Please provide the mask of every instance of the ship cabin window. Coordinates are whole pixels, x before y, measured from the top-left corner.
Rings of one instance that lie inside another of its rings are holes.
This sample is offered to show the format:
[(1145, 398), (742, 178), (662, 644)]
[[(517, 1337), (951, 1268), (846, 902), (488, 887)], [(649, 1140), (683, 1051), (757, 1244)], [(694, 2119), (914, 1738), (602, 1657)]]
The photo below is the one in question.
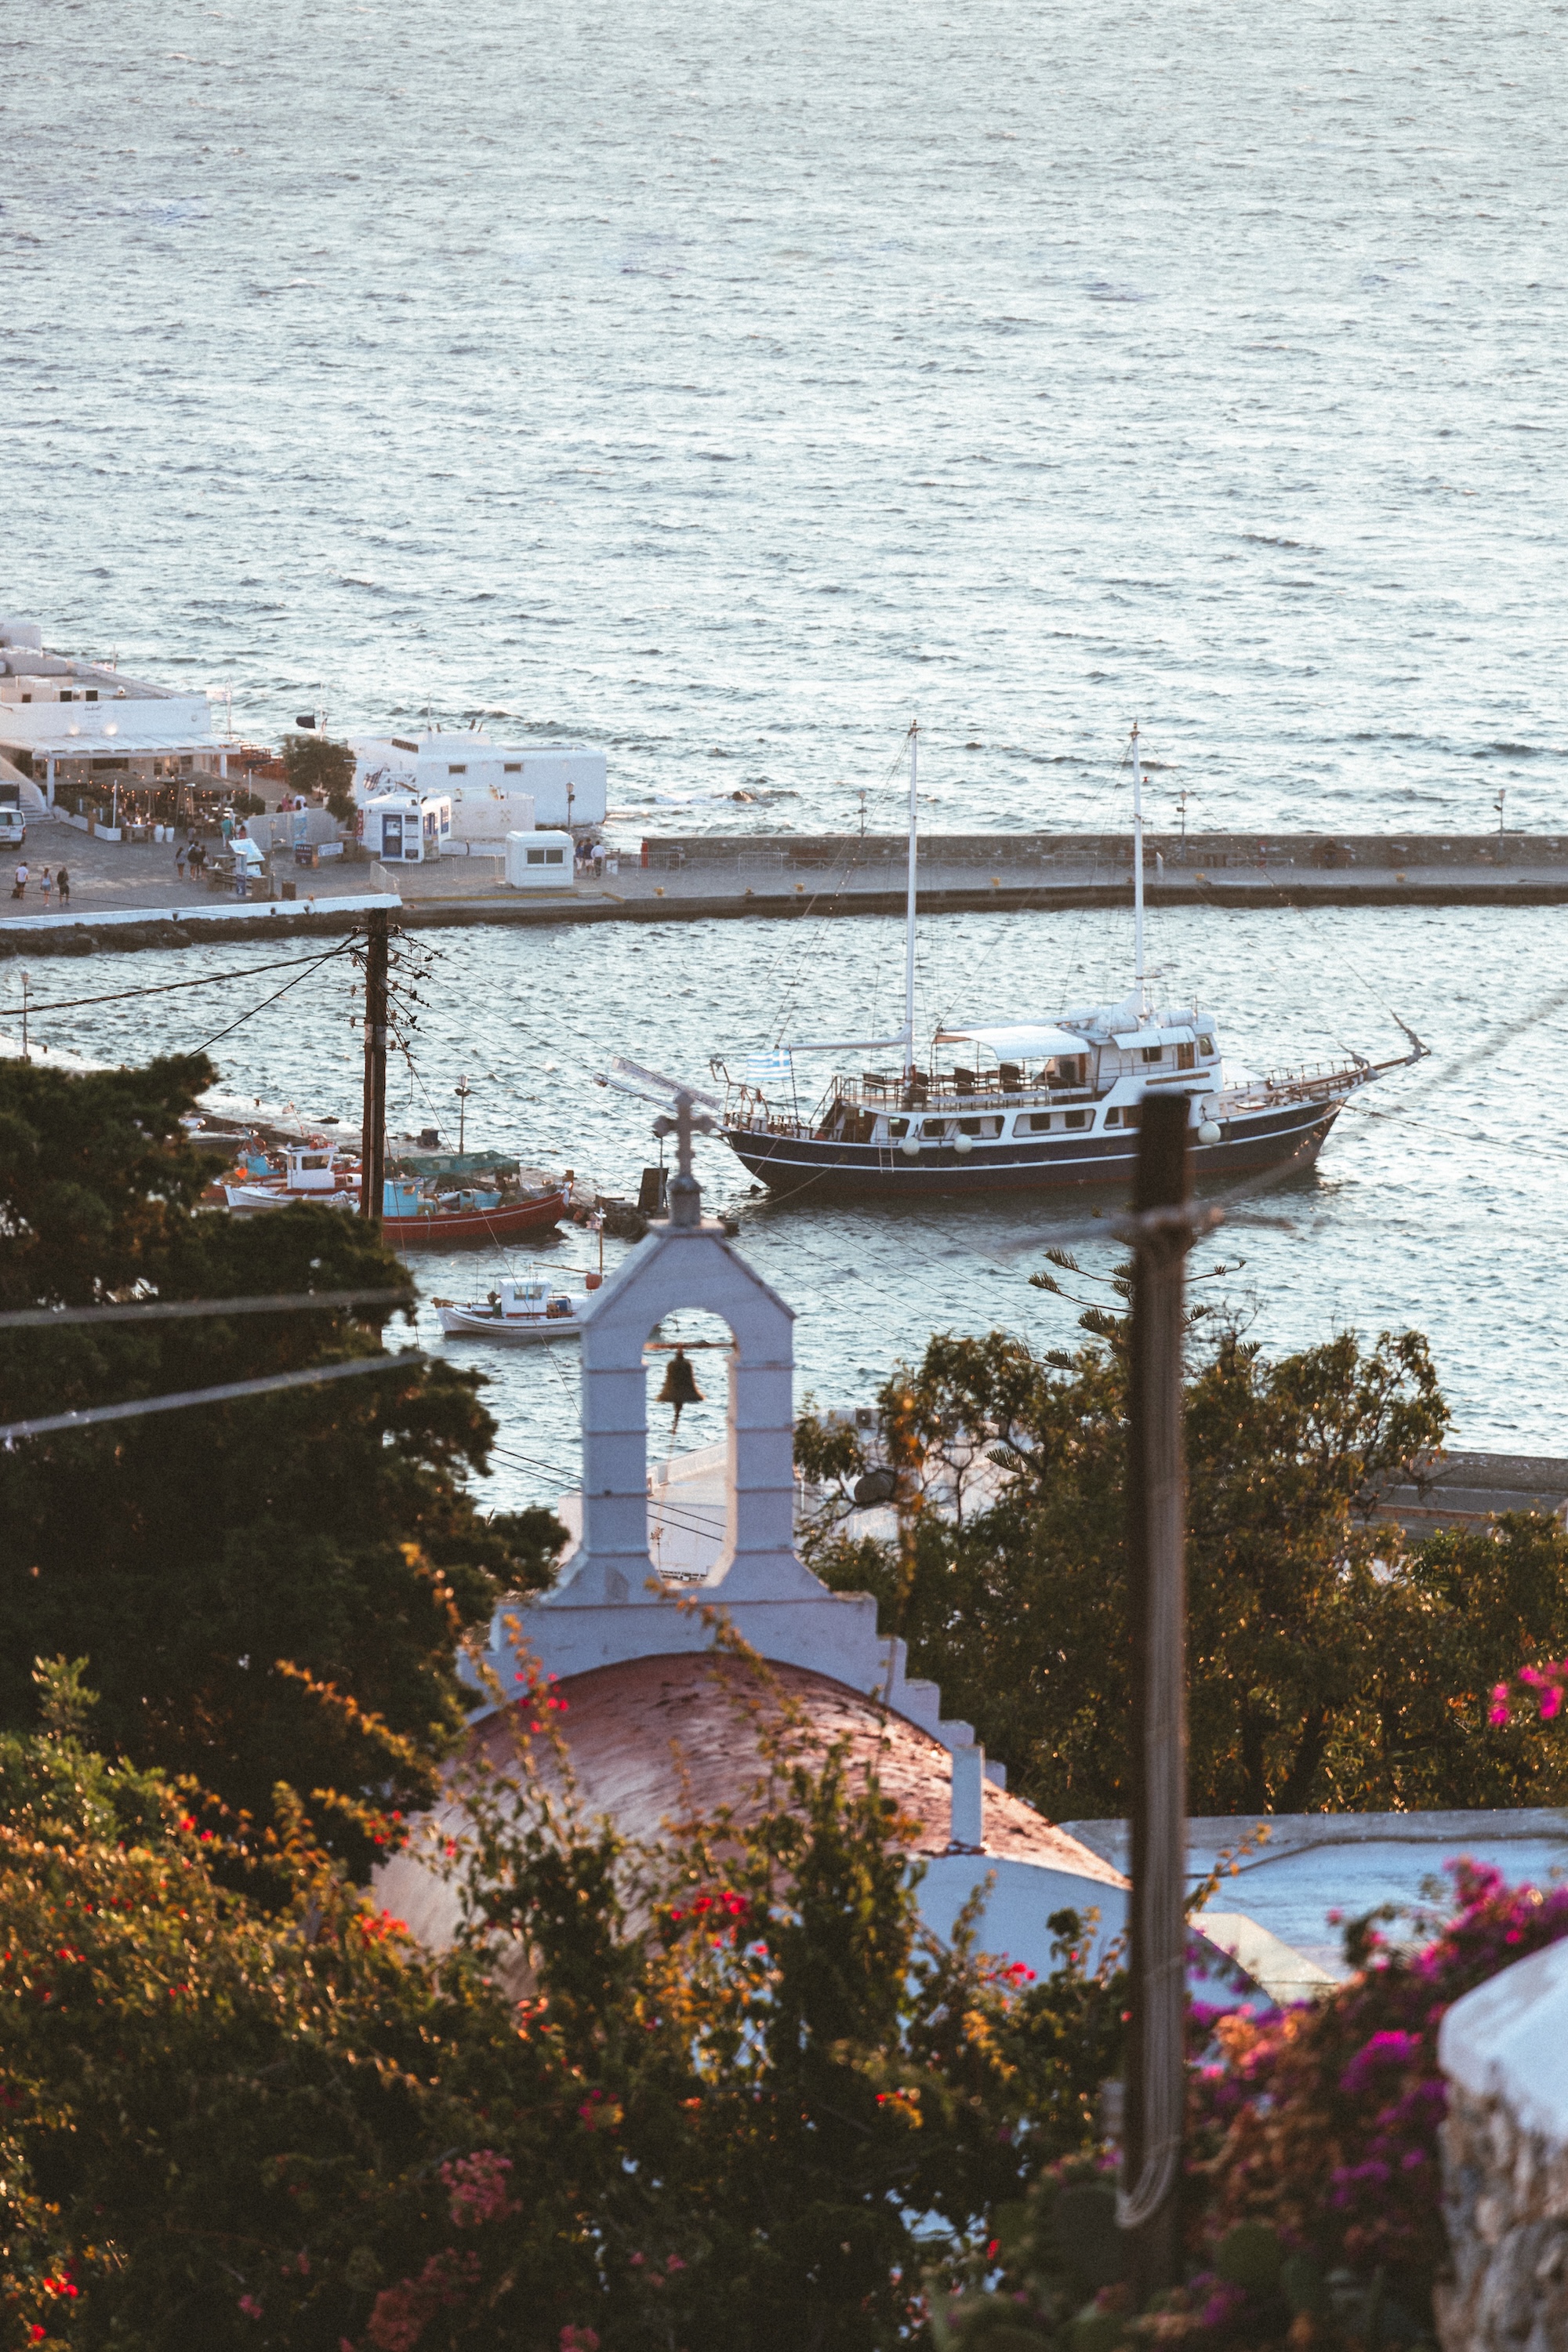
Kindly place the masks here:
[(943, 1140), (949, 1132), (949, 1121), (940, 1118), (931, 1118), (920, 1122), (919, 1131), (929, 1140)]
[(1113, 1107), (1106, 1111), (1105, 1123), (1106, 1128), (1121, 1127), (1136, 1129), (1141, 1123), (1141, 1104), (1131, 1103), (1119, 1107)]
[(1198, 1042), (1198, 1049), (1205, 1060), (1213, 1058), (1215, 1051), (1214, 1038), (1210, 1035), (1200, 1035)]
[(957, 1132), (974, 1138), (998, 1138), (1003, 1130), (1003, 1122), (1000, 1117), (973, 1117), (958, 1119)]
[(1193, 1070), (1195, 1066), (1195, 1049), (1191, 1042), (1178, 1044), (1176, 1050), (1176, 1066), (1179, 1070)]
[(1146, 1065), (1156, 1066), (1163, 1060), (1163, 1049), (1159, 1046), (1145, 1046), (1141, 1049), (1142, 1060)]
[(1068, 1087), (1081, 1087), (1086, 1081), (1087, 1056), (1065, 1056), (1048, 1065), (1047, 1076), (1051, 1082)]
[(326, 1169), (330, 1164), (330, 1156), (324, 1153), (308, 1153), (300, 1155), (299, 1163), (301, 1168), (307, 1170)]
[(1090, 1113), (1087, 1110), (1072, 1110), (1065, 1114), (1065, 1127), (1069, 1129), (1083, 1129), (1090, 1124)]
[(1043, 1133), (1050, 1131), (1052, 1125), (1052, 1115), (1048, 1112), (1021, 1115), (1016, 1120), (1015, 1131), (1018, 1133)]

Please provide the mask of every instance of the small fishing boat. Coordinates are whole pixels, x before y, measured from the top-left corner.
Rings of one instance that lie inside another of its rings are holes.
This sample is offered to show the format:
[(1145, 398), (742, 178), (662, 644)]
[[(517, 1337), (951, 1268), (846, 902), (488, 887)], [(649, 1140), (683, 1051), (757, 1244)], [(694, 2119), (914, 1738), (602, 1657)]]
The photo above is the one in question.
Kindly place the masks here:
[[(582, 1314), (589, 1303), (589, 1293), (562, 1289), (560, 1276), (535, 1269), (523, 1278), (502, 1280), (481, 1299), (462, 1302), (436, 1297), (433, 1302), (444, 1333), (509, 1341), (552, 1341), (579, 1337)], [(596, 1287), (596, 1277), (588, 1276), (587, 1282)]]
[(222, 1180), (219, 1189), (228, 1208), (253, 1213), (283, 1206), (294, 1200), (308, 1199), (323, 1205), (352, 1210), (359, 1206), (358, 1170), (340, 1163), (333, 1145), (316, 1136), (304, 1144), (285, 1147), (279, 1154), (268, 1155), (251, 1145), (230, 1177)]
[(557, 1339), (578, 1336), (581, 1315), (591, 1295), (604, 1283), (604, 1212), (598, 1210), (586, 1216), (586, 1225), (598, 1235), (598, 1270), (582, 1272), (583, 1290), (577, 1293), (563, 1285), (563, 1276), (574, 1270), (546, 1270), (535, 1266), (525, 1278), (501, 1280), (481, 1298), (460, 1301), (436, 1297), (433, 1303), (445, 1333), (503, 1339)]
[[(383, 1187), (382, 1236), (397, 1249), (502, 1244), (555, 1227), (570, 1210), (574, 1179), (570, 1170), (559, 1184), (524, 1185), (517, 1161), (498, 1160), (493, 1154), (412, 1154), (396, 1160)], [(355, 1213), (361, 1206), (360, 1167), (339, 1159), (333, 1144), (314, 1137), (269, 1156), (252, 1147), (216, 1189), (229, 1209), (247, 1213), (273, 1210), (301, 1199)]]
[[(1145, 967), (1143, 820), (1138, 729), (1131, 743), (1133, 808), (1133, 968), (1131, 989), (1116, 1002), (1039, 1012), (1032, 1005), (939, 1028), (924, 1068), (916, 1058), (917, 730), (910, 728), (903, 1025), (897, 1033), (775, 1044), (733, 1073), (717, 1055), (710, 1065), (723, 1095), (686, 1087), (751, 1175), (773, 1193), (912, 1202), (928, 1197), (1127, 1182), (1136, 1164), (1142, 1102), (1163, 1090), (1184, 1101), (1195, 1174), (1227, 1178), (1258, 1170), (1289, 1173), (1310, 1169), (1346, 1103), (1375, 1079), (1421, 1060), (1429, 1049), (1394, 1015), (1411, 1050), (1377, 1063), (1351, 1050), (1339, 1060), (1256, 1074), (1222, 1059), (1217, 1023), (1198, 999), (1159, 1002)], [(605, 1084), (669, 1108), (681, 1083), (618, 1056)], [(805, 1079), (811, 1055), (835, 1052), (860, 1058), (821, 1087)], [(864, 1066), (870, 1055), (889, 1057), (880, 1069)]]

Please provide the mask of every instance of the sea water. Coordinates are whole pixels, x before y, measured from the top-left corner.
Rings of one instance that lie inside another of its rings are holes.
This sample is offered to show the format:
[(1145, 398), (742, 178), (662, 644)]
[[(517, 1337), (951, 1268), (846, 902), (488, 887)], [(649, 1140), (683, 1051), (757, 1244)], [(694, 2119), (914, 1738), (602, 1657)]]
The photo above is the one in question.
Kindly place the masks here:
[[(951, 0), (558, 7), (382, 0), (313, 11), (86, 1), (0, 23), (9, 127), (0, 171), (0, 475), (6, 486), (0, 607), (36, 613), (53, 644), (230, 694), (236, 730), (271, 741), (305, 709), (344, 730), (433, 719), (605, 745), (617, 832), (896, 824), (904, 730), (922, 726), (922, 822), (937, 830), (1126, 824), (1128, 729), (1142, 720), (1157, 825), (1446, 829), (1563, 825), (1563, 284), (1556, 70), (1562, 8), (1232, 5), (952, 7)], [(1318, 1172), (1240, 1212), (1217, 1240), (1225, 1293), (1269, 1347), (1410, 1324), (1431, 1333), (1463, 1443), (1563, 1451), (1559, 1409), (1562, 913), (1169, 914), (1153, 943), (1173, 992), (1197, 989), (1249, 1064), (1403, 1049), (1397, 1011), (1435, 1053), (1342, 1118)], [(461, 1074), (480, 1138), (626, 1184), (653, 1149), (644, 1109), (592, 1084), (616, 1051), (700, 1078), (712, 1053), (897, 1016), (898, 928), (863, 921), (421, 935), (445, 954), (396, 1117), (447, 1126)], [(1102, 1274), (1115, 1257), (1093, 1203), (1016, 1200), (889, 1210), (769, 1205), (711, 1143), (700, 1166), (758, 1264), (797, 1309), (802, 1381), (826, 1402), (858, 1402), (934, 1328), (1009, 1328), (1058, 1345), (1072, 1314), (1026, 1282), (1052, 1244)], [(1121, 917), (952, 918), (923, 928), (921, 1018), (1035, 1015), (1128, 980)], [(266, 1097), (353, 1114), (357, 1050), (335, 965), (219, 1043), (226, 1075)], [(573, 1483), (576, 1372), (570, 1348), (487, 1357), (517, 1496)], [(242, 1008), (222, 990), (45, 1017), (45, 1035), (89, 1054), (202, 1042)], [(50, 967), (51, 996), (226, 967), (234, 950)], [(682, 1422), (683, 1444), (717, 1433), (713, 1400)]]
[[(1541, 1076), (1563, 1045), (1562, 916), (1555, 908), (1161, 912), (1150, 920), (1152, 956), (1163, 998), (1203, 998), (1230, 1057), (1250, 1068), (1409, 1052), (1395, 1014), (1431, 1047), (1430, 1057), (1366, 1090), (1341, 1118), (1316, 1170), (1247, 1197), (1194, 1257), (1194, 1296), (1235, 1316), (1271, 1353), (1310, 1344), (1342, 1328), (1425, 1331), (1456, 1417), (1453, 1444), (1504, 1450), (1562, 1452), (1560, 1206), (1568, 1160), (1568, 1108)], [(712, 1056), (731, 1060), (798, 1011), (794, 1034), (871, 1034), (892, 1015), (901, 988), (902, 926), (886, 918), (419, 932), (399, 946), (395, 978), (413, 1022), (389, 1078), (389, 1124), (396, 1136), (435, 1125), (456, 1142), (458, 1080), (468, 1078), (467, 1138), (630, 1192), (658, 1153), (650, 1108), (598, 1084), (619, 1053), (710, 1086)], [(1107, 1192), (925, 1201), (911, 1208), (768, 1200), (719, 1139), (701, 1139), (695, 1154), (708, 1204), (737, 1219), (740, 1248), (796, 1311), (797, 1389), (826, 1405), (866, 1404), (899, 1362), (917, 1360), (931, 1332), (1008, 1330), (1042, 1348), (1079, 1345), (1075, 1307), (1029, 1286), (1050, 1247), (1071, 1251), (1084, 1270), (1062, 1286), (1088, 1303), (1115, 1304), (1103, 1286), (1121, 1253), (1108, 1225), (1121, 1203)], [(348, 956), (190, 990), (33, 1014), (33, 1036), (110, 1062), (205, 1042), (232, 1091), (293, 1104), (302, 1122), (356, 1118), (363, 1064)], [(922, 1007), (953, 1022), (1102, 997), (1125, 982), (1131, 944), (1124, 915), (961, 915), (921, 921), (918, 976)], [(548, 1496), (576, 1485), (577, 1351), (573, 1342), (522, 1348), (444, 1339), (426, 1304), (418, 1339), (486, 1375), (501, 1430), (499, 1496)], [(58, 1001), (323, 951), (295, 941), (264, 954), (219, 945), (40, 967), (37, 997)], [(410, 1254), (423, 1294), (468, 1297), (537, 1261), (574, 1289), (597, 1259), (590, 1236), (572, 1228), (514, 1251)], [(681, 1417), (682, 1447), (721, 1435), (725, 1381), (712, 1357), (694, 1360), (709, 1401)], [(651, 1419), (659, 1444), (669, 1437), (668, 1410)]]

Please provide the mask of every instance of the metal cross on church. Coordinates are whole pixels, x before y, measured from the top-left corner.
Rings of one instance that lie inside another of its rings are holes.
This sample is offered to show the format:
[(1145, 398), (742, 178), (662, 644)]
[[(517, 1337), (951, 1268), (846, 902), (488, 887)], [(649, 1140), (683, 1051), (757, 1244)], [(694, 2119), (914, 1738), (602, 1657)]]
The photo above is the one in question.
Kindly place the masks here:
[(695, 1227), (700, 1223), (700, 1189), (692, 1171), (692, 1139), (695, 1133), (711, 1134), (716, 1124), (710, 1115), (694, 1113), (692, 1095), (684, 1088), (677, 1091), (675, 1117), (661, 1115), (653, 1123), (653, 1132), (662, 1139), (673, 1133), (677, 1140), (678, 1171), (668, 1188), (669, 1221), (673, 1227)]

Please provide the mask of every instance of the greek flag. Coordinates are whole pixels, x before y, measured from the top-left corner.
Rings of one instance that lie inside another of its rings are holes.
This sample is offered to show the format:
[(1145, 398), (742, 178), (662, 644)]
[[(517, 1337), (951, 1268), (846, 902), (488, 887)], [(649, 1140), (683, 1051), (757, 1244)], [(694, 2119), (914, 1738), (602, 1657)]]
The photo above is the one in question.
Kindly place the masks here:
[(744, 1070), (745, 1083), (757, 1087), (774, 1084), (788, 1085), (793, 1077), (792, 1055), (787, 1047), (776, 1050), (753, 1053), (747, 1055)]

